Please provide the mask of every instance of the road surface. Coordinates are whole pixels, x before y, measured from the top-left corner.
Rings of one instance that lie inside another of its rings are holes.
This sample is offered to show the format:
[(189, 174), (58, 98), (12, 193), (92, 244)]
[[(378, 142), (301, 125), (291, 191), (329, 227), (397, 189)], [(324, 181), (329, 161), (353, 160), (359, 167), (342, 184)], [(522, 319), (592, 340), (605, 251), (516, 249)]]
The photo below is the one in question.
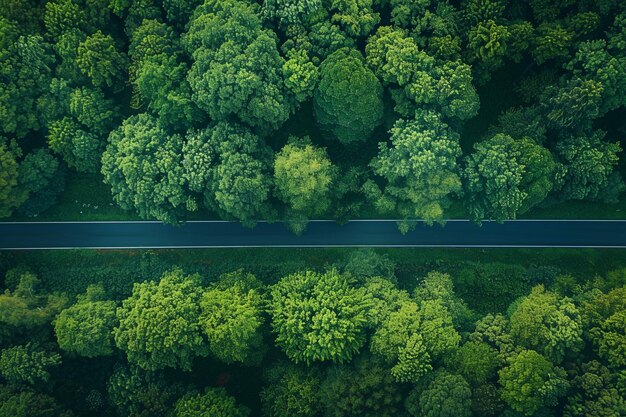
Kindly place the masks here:
[(431, 227), (419, 221), (415, 230), (404, 235), (399, 234), (394, 220), (355, 220), (341, 226), (332, 221), (311, 221), (303, 236), (296, 236), (287, 230), (284, 224), (261, 222), (253, 229), (246, 228), (237, 223), (221, 221), (192, 221), (181, 227), (168, 226), (158, 222), (64, 222), (0, 223), (0, 249), (58, 249), (81, 248), (115, 249), (128, 248), (221, 248), (244, 247), (327, 247), (350, 246), (399, 247), (587, 247), (626, 248), (626, 220), (525, 220), (507, 221), (502, 224), (494, 222), (484, 222), (480, 227), (467, 220), (449, 220), (444, 227), (437, 225)]

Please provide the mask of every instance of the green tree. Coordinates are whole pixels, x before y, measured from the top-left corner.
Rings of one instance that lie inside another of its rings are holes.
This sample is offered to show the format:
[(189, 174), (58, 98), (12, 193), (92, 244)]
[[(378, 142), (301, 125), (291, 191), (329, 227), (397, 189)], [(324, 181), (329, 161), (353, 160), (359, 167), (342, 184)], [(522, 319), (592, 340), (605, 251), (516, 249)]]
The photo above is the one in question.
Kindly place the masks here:
[(191, 98), (192, 92), (186, 77), (188, 69), (182, 58), (182, 47), (172, 28), (166, 24), (152, 19), (147, 19), (133, 32), (129, 49), (129, 54), (131, 58), (130, 73), (130, 79), (135, 88), (133, 106), (138, 107), (145, 105), (149, 111), (157, 115), (159, 124), (167, 129), (178, 131), (191, 127), (195, 122), (202, 120), (203, 116)]
[(466, 190), (468, 194), (470, 210), (473, 218), (478, 220), (488, 218), (500, 221), (514, 218), (542, 201), (554, 187), (558, 167), (549, 151), (527, 138), (516, 141), (504, 134), (498, 134), (474, 146), (474, 153), (467, 157), (465, 172)]
[(449, 312), (439, 301), (430, 300), (422, 302), (419, 306), (413, 301), (401, 302), (397, 311), (392, 311), (383, 321), (372, 337), (371, 342), (371, 351), (394, 365), (391, 371), (395, 379), (401, 382), (410, 381), (415, 382), (432, 369), (432, 362), (440, 360), (457, 347), (461, 338), (452, 325), (452, 318)]
[(0, 136), (0, 218), (5, 217), (9, 217), (15, 209), (23, 203), (27, 197), (27, 191), (23, 189), (18, 188), (19, 170), (19, 164), (17, 160), (21, 153), (17, 145), (7, 144), (5, 139)]
[(550, 60), (562, 60), (568, 57), (570, 48), (572, 41), (572, 34), (561, 26), (559, 23), (542, 23), (536, 30), (533, 48), (531, 49), (533, 58), (539, 66)]
[(50, 377), (49, 368), (57, 366), (61, 363), (61, 359), (60, 355), (41, 350), (29, 344), (22, 346), (16, 346), (2, 350), (0, 357), (0, 373), (9, 383), (27, 383), (33, 385), (49, 382)]
[(554, 293), (545, 290), (543, 285), (537, 285), (528, 296), (521, 300), (510, 318), (510, 332), (516, 343), (529, 349), (533, 349), (541, 353), (549, 359), (556, 363), (560, 363), (566, 355), (580, 351), (583, 346), (582, 334), (583, 328), (579, 310), (569, 298), (561, 298)]
[(188, 132), (185, 144), (183, 146), (183, 159), (184, 177), (188, 182), (190, 190), (203, 194), (205, 206), (217, 211), (223, 217), (240, 220), (247, 226), (253, 226), (259, 217), (267, 216), (270, 210), (267, 201), (271, 188), (270, 165), (272, 153), (270, 148), (265, 145), (261, 139), (245, 127), (235, 123), (220, 122), (206, 129)]
[(27, 155), (19, 166), (19, 180), (20, 188), (28, 193), (28, 197), (24, 203), (18, 208), (20, 212), (30, 217), (35, 216), (49, 208), (55, 204), (60, 193), (64, 190), (65, 184), (65, 171), (57, 159), (47, 149), (43, 148), (35, 151)]
[[(431, 224), (435, 221), (443, 222), (445, 209), (450, 206), (452, 196), (460, 194), (462, 189), (458, 169), (457, 159), (461, 156), (461, 149), (459, 145), (459, 135), (443, 123), (439, 115), (429, 111), (418, 111), (414, 120), (406, 121), (399, 119), (390, 131), (392, 148), (382, 141), (379, 145), (379, 155), (370, 163), (376, 173), (388, 181), (383, 193), (376, 193), (379, 200), (374, 202), (375, 206), (393, 208), (392, 212), (399, 214), (406, 219), (415, 217), (424, 219)], [(388, 199), (394, 204), (384, 204)]]
[(468, 61), (475, 63), (480, 81), (484, 82), (488, 81), (490, 77), (490, 73), (496, 70), (502, 66), (507, 52), (507, 44), (511, 35), (507, 27), (503, 25), (499, 25), (491, 19), (487, 21), (482, 21), (470, 29), (468, 36)]
[(45, 28), (48, 35), (57, 40), (63, 33), (75, 28), (81, 27), (82, 23), (86, 19), (85, 12), (79, 5), (72, 0), (57, 0), (46, 2), (45, 7), (45, 11), (43, 19)]
[(99, 30), (78, 45), (76, 61), (80, 69), (92, 82), (96, 87), (107, 87), (115, 91), (120, 91), (124, 88), (125, 82), (125, 74), (127, 70), (127, 57), (117, 49), (114, 39), (109, 35), (104, 34)]
[(296, 362), (331, 361), (342, 363), (351, 359), (365, 343), (365, 329), (367, 325), (368, 309), (372, 305), (371, 298), (362, 290), (353, 288), (348, 283), (347, 278), (333, 269), (321, 274), (310, 271), (290, 275), (282, 279), (272, 287), (270, 301), (268, 307), (272, 320), (272, 327), (276, 335), (276, 344), (283, 349), (289, 358)]
[(383, 90), (377, 78), (369, 69), (365, 67), (361, 55), (355, 50), (345, 48), (332, 53), (320, 66), (320, 80), (314, 95), (314, 107), (316, 118), (319, 124), (331, 131), (342, 144), (367, 140), (377, 126), (382, 122), (383, 110), (382, 94)]
[(326, 1), (327, 7), (330, 6), (330, 13), (332, 22), (339, 25), (347, 34), (353, 37), (362, 37), (368, 35), (379, 22), (380, 18), (379, 14), (373, 11), (373, 0), (330, 0)]
[(607, 46), (607, 42), (603, 39), (583, 42), (578, 48), (575, 55), (564, 67), (571, 72), (574, 77), (578, 77), (584, 80), (591, 80), (601, 84), (602, 88), (602, 100), (600, 104), (600, 115), (617, 108), (626, 104), (626, 55), (617, 53), (610, 50)]
[(343, 271), (359, 282), (364, 282), (367, 278), (380, 277), (392, 283), (398, 281), (395, 274), (396, 266), (394, 261), (390, 259), (388, 255), (379, 253), (371, 248), (361, 248), (350, 252), (343, 267)]
[(104, 298), (104, 291), (101, 286), (91, 286), (87, 288), (86, 294), (80, 297), (77, 303), (62, 311), (57, 317), (54, 323), (54, 329), (59, 347), (64, 351), (89, 358), (111, 355), (113, 353), (114, 343), (112, 332), (117, 323), (116, 310), (116, 305), (115, 301), (109, 301)]
[(563, 417), (578, 417), (598, 415), (599, 416), (613, 416), (617, 417), (626, 413), (626, 400), (618, 391), (616, 387), (616, 374), (611, 373), (607, 368), (597, 361), (594, 360), (589, 362), (584, 363), (576, 369), (576, 375), (572, 380), (572, 390), (577, 393), (569, 396), (563, 412)]
[(407, 409), (411, 415), (422, 417), (469, 417), (472, 415), (471, 408), (471, 392), (470, 387), (466, 380), (461, 376), (452, 374), (440, 369), (427, 378), (428, 382), (422, 380), (423, 389), (415, 388), (409, 395), (405, 403)]
[(283, 147), (274, 160), (274, 182), (278, 197), (289, 206), (290, 216), (299, 219), (306, 219), (324, 214), (329, 209), (333, 184), (337, 176), (337, 169), (329, 159), (325, 149), (313, 146), (308, 137), (303, 140), (292, 139), (288, 144)]
[(400, 417), (404, 415), (402, 408), (402, 395), (400, 389), (395, 383), (387, 367), (379, 359), (366, 355), (361, 355), (348, 365), (336, 365), (330, 368), (326, 377), (319, 388), (322, 403), (326, 407), (324, 417), (351, 417), (355, 416), (372, 417)]
[(132, 296), (122, 302), (122, 306), (116, 310), (120, 325), (113, 330), (116, 345), (126, 353), (129, 362), (136, 364), (144, 369), (153, 371), (169, 367), (179, 368), (190, 371), (193, 359), (197, 356), (205, 356), (208, 352), (206, 342), (202, 336), (200, 325), (198, 321), (201, 313), (200, 303), (202, 292), (197, 275), (185, 276), (181, 270), (176, 269), (164, 274), (158, 283), (151, 281), (134, 284)]
[(102, 157), (102, 173), (106, 184), (110, 185), (114, 199), (124, 210), (135, 208), (142, 218), (154, 218), (170, 223), (178, 221), (183, 216), (188, 198), (185, 191), (185, 181), (181, 159), (183, 140), (179, 135), (168, 136), (166, 132), (159, 128), (155, 119), (147, 114), (140, 114), (125, 120), (119, 128), (110, 133), (108, 145)]
[(284, 79), (285, 87), (295, 98), (299, 102), (304, 102), (312, 96), (319, 79), (319, 69), (310, 59), (305, 50), (300, 50), (289, 53), (287, 61), (283, 64), (282, 69)]
[(255, 7), (250, 4), (233, 0), (209, 0), (196, 9), (183, 40), (186, 49), (193, 57), (193, 63), (188, 74), (188, 80), (193, 92), (193, 99), (200, 108), (206, 111), (213, 120), (226, 120), (234, 117), (254, 128), (264, 131), (278, 128), (286, 121), (294, 106), (293, 98), (286, 94), (282, 70), (285, 61), (278, 52), (276, 34), (263, 28)]
[(619, 173), (616, 169), (619, 159), (618, 155), (622, 150), (618, 142), (611, 143), (603, 140), (605, 132), (597, 130), (593, 132), (569, 136), (558, 142), (555, 147), (556, 154), (565, 166), (566, 172), (562, 187), (557, 191), (563, 200), (593, 200), (609, 202), (616, 202), (619, 195), (625, 188), (624, 183)]
[(599, 291), (591, 294), (588, 300), (584, 301), (582, 307), (584, 321), (588, 330), (587, 338), (591, 340), (598, 351), (600, 357), (606, 360), (611, 367), (618, 367), (626, 365), (626, 315), (624, 312), (626, 308), (626, 287), (614, 288), (606, 294)]
[(391, 86), (390, 92), (396, 104), (395, 110), (405, 117), (413, 117), (416, 109), (432, 109), (450, 118), (465, 119), (472, 117), (477, 114), (479, 103), (478, 95), (472, 84), (471, 67), (458, 60), (438, 62), (435, 58), (420, 50), (415, 40), (406, 31), (386, 26), (379, 28), (374, 36), (370, 37), (366, 46), (366, 55), (368, 64), (384, 83)]
[(217, 358), (226, 363), (237, 363), (258, 364), (262, 358), (263, 350), (263, 343), (261, 330), (263, 322), (262, 311), (263, 298), (256, 289), (246, 289), (241, 284), (228, 287), (213, 287), (206, 290), (200, 302), (201, 314), (199, 320), (200, 327), (207, 338), (210, 352)]
[(449, 369), (453, 369), (461, 375), (474, 386), (479, 386), (491, 380), (496, 374), (499, 362), (497, 351), (484, 342), (479, 342), (469, 341), (464, 344), (445, 361), (450, 363)]
[(225, 388), (208, 388), (202, 393), (190, 393), (185, 395), (176, 402), (174, 409), (174, 417), (249, 417), (250, 411), (247, 407), (237, 404), (234, 398), (227, 394)]
[(308, 25), (312, 17), (322, 11), (324, 6), (322, 0), (307, 0), (303, 1), (295, 0), (265, 0), (263, 3), (262, 14), (267, 19), (278, 22), (279, 27), (287, 27), (290, 25)]
[(131, 417), (167, 416), (172, 413), (174, 404), (187, 390), (179, 383), (171, 383), (160, 373), (147, 372), (135, 366), (130, 368), (117, 367), (107, 381), (107, 391), (109, 400), (120, 415)]
[(48, 395), (29, 390), (17, 390), (6, 388), (0, 385), (0, 416), (15, 417), (49, 417), (66, 416), (65, 411), (56, 403), (54, 399)]
[(20, 36), (18, 28), (15, 24), (0, 16), (0, 134), (13, 134), (18, 138), (22, 138), (30, 131), (39, 129), (42, 124), (41, 116), (37, 110), (37, 101), (47, 90), (50, 82), (52, 66), (55, 60), (50, 47), (40, 35), (32, 35)]
[(568, 386), (565, 372), (562, 368), (556, 367), (547, 359), (533, 350), (524, 350), (511, 358), (508, 365), (499, 371), (499, 382), (502, 387), (501, 394), (504, 401), (514, 410), (528, 416), (532, 415), (543, 406), (551, 406), (556, 405), (558, 399), (566, 393)]
[(577, 78), (568, 81), (566, 85), (560, 88), (552, 86), (547, 89), (542, 97), (543, 105), (547, 113), (546, 117), (552, 126), (558, 129), (582, 127), (586, 127), (590, 121), (598, 116), (603, 93), (603, 87), (601, 83), (593, 80), (583, 80)]
[(32, 334), (36, 334), (35, 330), (45, 326), (50, 323), (57, 314), (66, 306), (67, 300), (65, 296), (56, 293), (48, 294), (41, 293), (39, 287), (40, 280), (37, 276), (30, 272), (22, 272), (19, 277), (19, 282), (13, 291), (6, 290), (4, 293), (0, 294), (0, 323), (2, 328), (12, 331), (27, 330)]
[(320, 398), (320, 385), (322, 381), (322, 374), (315, 367), (300, 367), (290, 363), (278, 363), (267, 370), (265, 376), (266, 382), (260, 394), (264, 415), (270, 417), (315, 417), (321, 412), (322, 404)]

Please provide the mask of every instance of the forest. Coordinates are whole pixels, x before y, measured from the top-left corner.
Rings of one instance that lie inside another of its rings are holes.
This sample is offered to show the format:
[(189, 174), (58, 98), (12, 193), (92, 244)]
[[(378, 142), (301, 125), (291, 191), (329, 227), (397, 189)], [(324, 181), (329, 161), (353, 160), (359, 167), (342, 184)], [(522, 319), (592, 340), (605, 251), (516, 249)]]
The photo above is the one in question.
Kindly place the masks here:
[[(228, 219), (252, 226), (259, 220), (286, 220), (293, 232), (303, 233), (308, 219), (394, 218), (442, 222), (447, 218), (508, 220), (554, 206), (556, 216), (623, 217), (626, 212), (622, 174), (626, 168), (619, 158), (626, 130), (626, 5), (619, 0), (210, 0), (0, 0), (0, 218), (21, 219), (54, 215), (55, 219), (74, 220), (93, 210), (98, 219), (125, 218), (155, 219), (175, 225), (189, 219)], [(406, 221), (399, 224), (402, 231), (410, 229)], [(572, 209), (585, 206), (582, 215)]]
[(489, 417), (620, 417), (626, 415), (626, 254), (623, 250), (415, 249), (374, 250), (370, 249), (234, 249), (225, 250), (0, 252), (0, 377), (0, 417)]

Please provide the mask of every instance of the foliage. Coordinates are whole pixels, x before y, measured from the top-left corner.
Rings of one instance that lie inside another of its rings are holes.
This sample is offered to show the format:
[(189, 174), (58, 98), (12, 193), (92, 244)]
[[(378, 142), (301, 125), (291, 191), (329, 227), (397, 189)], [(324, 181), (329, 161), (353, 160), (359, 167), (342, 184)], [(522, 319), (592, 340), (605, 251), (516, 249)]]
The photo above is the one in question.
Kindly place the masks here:
[(106, 184), (110, 185), (114, 200), (124, 209), (135, 209), (142, 218), (155, 218), (170, 223), (178, 221), (183, 215), (187, 198), (184, 187), (183, 167), (181, 161), (182, 137), (178, 135), (169, 136), (165, 131), (158, 127), (155, 118), (146, 114), (139, 114), (124, 121), (121, 126), (112, 132), (109, 138), (109, 143), (102, 157), (102, 173)]
[(109, 355), (113, 353), (114, 342), (112, 334), (113, 328), (117, 325), (116, 310), (116, 302), (103, 299), (104, 292), (101, 286), (89, 286), (85, 295), (77, 303), (62, 311), (57, 317), (54, 323), (54, 327), (59, 347), (64, 351), (90, 358)]
[(564, 395), (568, 387), (565, 371), (561, 368), (555, 367), (549, 360), (532, 350), (524, 350), (513, 356), (507, 366), (499, 371), (499, 381), (502, 386), (501, 394), (504, 401), (514, 410), (528, 416), (532, 415), (543, 406), (554, 406), (560, 397)]
[(18, 190), (19, 165), (16, 159), (16, 152), (19, 157), (19, 149), (12, 149), (13, 147), (6, 144), (4, 139), (0, 137), (0, 218), (10, 216), (15, 208), (21, 205), (27, 197), (27, 190)]
[(461, 155), (459, 143), (459, 135), (448, 127), (437, 113), (417, 111), (415, 119), (408, 121), (398, 120), (390, 131), (393, 148), (381, 141), (378, 157), (373, 160), (371, 164), (376, 173), (387, 180), (387, 185), (374, 204), (378, 206), (387, 206), (388, 211), (399, 214), (404, 218), (421, 218), (430, 223), (444, 221), (444, 211), (451, 203), (451, 197), (461, 195), (461, 181), (459, 176), (457, 160)]
[(409, 395), (406, 401), (406, 408), (412, 416), (428, 417), (469, 417), (472, 415), (471, 410), (471, 392), (469, 384), (461, 376), (452, 374), (442, 370), (435, 373), (428, 378), (429, 382), (422, 382), (421, 385), (425, 385), (424, 389), (420, 390), (416, 388)]
[(262, 296), (254, 289), (247, 290), (238, 284), (225, 288), (210, 288), (203, 294), (200, 302), (201, 314), (199, 318), (200, 327), (207, 338), (209, 350), (216, 357), (226, 363), (241, 363), (256, 364), (261, 361), (263, 346), (261, 327), (263, 323), (262, 310)]
[(19, 166), (19, 183), (28, 194), (26, 201), (19, 207), (19, 211), (30, 217), (35, 216), (49, 208), (55, 204), (60, 193), (64, 190), (65, 184), (65, 171), (57, 159), (46, 149), (42, 148), (35, 151), (27, 155)]
[(282, 68), (285, 61), (278, 53), (276, 35), (263, 27), (254, 7), (243, 2), (232, 0), (223, 1), (209, 0), (196, 9), (183, 38), (183, 42), (187, 52), (193, 56), (193, 63), (187, 77), (193, 93), (192, 100), (214, 120), (224, 120), (234, 117), (249, 125), (262, 131), (278, 128), (287, 119), (293, 108), (293, 101), (285, 92)]
[(127, 58), (124, 54), (117, 50), (114, 39), (109, 35), (105, 35), (100, 30), (89, 36), (78, 46), (77, 55), (77, 65), (84, 74), (89, 77), (93, 84), (98, 87), (106, 87), (119, 91), (124, 81), (124, 75), (127, 65)]
[(174, 412), (174, 417), (245, 417), (249, 416), (250, 412), (246, 407), (237, 405), (234, 398), (228, 395), (223, 388), (210, 388), (201, 394), (187, 394), (177, 401), (175, 405)]
[(355, 50), (345, 48), (336, 51), (326, 58), (320, 67), (320, 80), (314, 94), (314, 108), (318, 123), (332, 132), (342, 144), (347, 144), (357, 141), (366, 141), (377, 126), (381, 123), (383, 114), (382, 87), (373, 73), (365, 67), (361, 55)]
[(490, 219), (501, 221), (507, 219), (514, 219), (518, 214), (526, 211), (543, 200), (553, 188), (557, 171), (557, 165), (549, 151), (527, 138), (515, 141), (511, 137), (504, 134), (498, 134), (485, 141), (477, 143), (474, 147), (474, 153), (467, 158), (467, 165), (464, 173), (468, 193), (470, 209), (473, 218), (477, 220)]
[(48, 369), (59, 365), (61, 361), (60, 355), (40, 350), (28, 344), (24, 346), (17, 346), (2, 350), (0, 357), (0, 373), (9, 383), (27, 383), (33, 385), (49, 382), (50, 376)]
[(556, 294), (545, 290), (543, 286), (539, 285), (533, 288), (530, 294), (521, 301), (511, 316), (511, 335), (517, 343), (529, 349), (533, 349), (543, 354), (549, 359), (556, 363), (560, 363), (564, 357), (580, 350), (583, 344), (582, 335), (583, 330), (580, 313), (571, 300), (567, 298), (561, 298)]
[(363, 291), (350, 286), (345, 276), (341, 275), (334, 269), (321, 274), (310, 271), (289, 275), (272, 287), (268, 309), (272, 319), (272, 326), (276, 336), (276, 344), (283, 349), (289, 358), (296, 362), (331, 361), (340, 363), (350, 360), (361, 348), (365, 342), (365, 328), (367, 324), (367, 311), (371, 304), (371, 298)]
[(401, 404), (402, 398), (399, 388), (394, 382), (387, 367), (374, 357), (366, 356), (360, 356), (353, 361), (351, 365), (336, 365), (329, 370), (326, 378), (320, 387), (321, 402), (326, 406), (325, 417), (349, 417), (353, 416), (374, 417), (383, 417), (402, 416)]
[(618, 142), (611, 143), (603, 140), (605, 133), (601, 131), (590, 132), (590, 133), (567, 137), (556, 144), (556, 153), (563, 163), (566, 169), (566, 173), (559, 193), (564, 199), (583, 200), (581, 199), (598, 200), (608, 202), (615, 202), (618, 196), (625, 188), (623, 180), (615, 169), (618, 161), (618, 154), (622, 150)]
[(267, 201), (270, 191), (270, 169), (271, 151), (258, 137), (243, 126), (233, 123), (221, 122), (202, 130), (189, 132), (183, 147), (183, 178), (187, 180), (190, 190), (203, 194), (205, 206), (217, 211), (225, 217), (237, 219), (247, 226), (253, 226), (258, 218), (269, 214)]
[(265, 377), (266, 383), (260, 394), (263, 407), (264, 415), (271, 417), (314, 417), (320, 413), (322, 405), (320, 398), (321, 373), (315, 368), (304, 368), (288, 363), (280, 363), (273, 366), (266, 371)]
[(337, 175), (337, 169), (329, 159), (325, 150), (311, 145), (307, 137), (302, 143), (294, 140), (283, 147), (274, 160), (274, 182), (278, 197), (287, 204), (289, 209), (296, 218), (309, 218), (324, 214), (329, 209), (333, 183)]
[(129, 361), (147, 370), (153, 371), (169, 367), (178, 367), (189, 370), (195, 356), (203, 356), (208, 353), (206, 343), (202, 336), (198, 318), (200, 314), (200, 302), (202, 293), (197, 276), (185, 276), (182, 271), (175, 269), (165, 274), (158, 283), (151, 281), (134, 285), (132, 295), (122, 302), (122, 306), (116, 310), (120, 325), (113, 330), (116, 346), (125, 352)]
[(479, 386), (489, 381), (495, 376), (499, 361), (497, 351), (484, 342), (468, 341), (459, 348), (450, 358), (450, 364), (449, 368), (455, 370), (474, 386)]

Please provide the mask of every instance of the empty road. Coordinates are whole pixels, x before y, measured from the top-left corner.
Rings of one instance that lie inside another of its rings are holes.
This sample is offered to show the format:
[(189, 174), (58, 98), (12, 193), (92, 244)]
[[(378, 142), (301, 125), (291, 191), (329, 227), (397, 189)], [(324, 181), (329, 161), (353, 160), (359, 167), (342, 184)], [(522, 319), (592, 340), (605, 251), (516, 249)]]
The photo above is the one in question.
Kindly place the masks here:
[(350, 246), (401, 247), (591, 247), (626, 248), (626, 220), (525, 220), (507, 221), (502, 224), (484, 221), (481, 227), (467, 220), (449, 220), (444, 227), (437, 225), (430, 227), (419, 221), (415, 230), (403, 236), (398, 231), (394, 220), (355, 220), (341, 226), (332, 221), (310, 221), (306, 232), (301, 236), (296, 236), (287, 230), (282, 223), (261, 222), (253, 229), (246, 228), (237, 223), (221, 221), (191, 221), (180, 227), (173, 227), (157, 222), (8, 222), (0, 223), (0, 250), (13, 249), (64, 249), (77, 248), (110, 249), (133, 248), (221, 248), (244, 247), (327, 247)]

